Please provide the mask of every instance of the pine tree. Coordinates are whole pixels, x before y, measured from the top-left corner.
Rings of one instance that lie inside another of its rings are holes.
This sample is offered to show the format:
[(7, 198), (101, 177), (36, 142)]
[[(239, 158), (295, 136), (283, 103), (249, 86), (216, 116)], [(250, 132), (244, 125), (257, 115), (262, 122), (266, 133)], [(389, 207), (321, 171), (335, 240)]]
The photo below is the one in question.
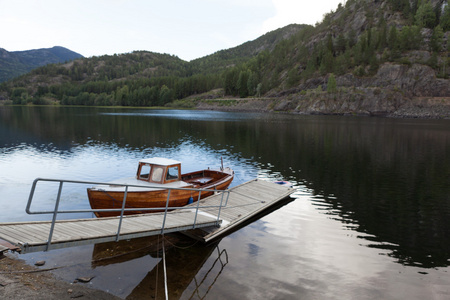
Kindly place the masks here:
[(441, 16), (440, 21), (440, 26), (441, 26), (443, 31), (445, 32), (450, 30), (450, 3), (446, 5), (444, 10)]
[(337, 92), (337, 83), (335, 77), (333, 73), (330, 73), (329, 78), (328, 76), (327, 88), (327, 92), (333, 94)]
[(433, 7), (429, 1), (424, 1), (418, 8), (415, 17), (415, 21), (417, 26), (429, 28), (434, 28), (436, 21), (436, 16)]
[(430, 49), (433, 51), (439, 52), (443, 49), (442, 48), (444, 33), (440, 25), (439, 25), (434, 28), (432, 36), (430, 42)]

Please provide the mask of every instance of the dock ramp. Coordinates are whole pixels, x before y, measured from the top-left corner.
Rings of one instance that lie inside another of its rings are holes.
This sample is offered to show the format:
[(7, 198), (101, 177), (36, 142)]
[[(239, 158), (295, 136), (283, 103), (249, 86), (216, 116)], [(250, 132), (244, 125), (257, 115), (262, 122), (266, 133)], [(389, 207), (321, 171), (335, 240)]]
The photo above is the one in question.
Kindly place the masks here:
[(227, 198), (224, 203), (223, 192), (211, 196), (179, 209), (167, 212), (104, 218), (24, 222), (8, 223), (0, 223), (0, 238), (20, 248), (21, 253), (41, 251), (89, 244), (128, 239), (174, 232), (183, 232), (192, 237), (207, 242), (225, 235), (234, 230), (253, 217), (273, 206), (277, 203), (288, 198), (296, 190), (266, 181), (256, 179), (226, 190)]
[(291, 201), (290, 195), (295, 192), (295, 189), (270, 182), (256, 179), (242, 184), (231, 189), (228, 201), (226, 206), (221, 207), (217, 205), (221, 200), (219, 195), (214, 195), (199, 201), (202, 206), (205, 202), (214, 207), (202, 209), (202, 213), (205, 215), (217, 216), (219, 214), (222, 222), (219, 226), (200, 228), (183, 232), (185, 234), (193, 238), (207, 243), (230, 233), (238, 229), (242, 226), (280, 203), (285, 204)]

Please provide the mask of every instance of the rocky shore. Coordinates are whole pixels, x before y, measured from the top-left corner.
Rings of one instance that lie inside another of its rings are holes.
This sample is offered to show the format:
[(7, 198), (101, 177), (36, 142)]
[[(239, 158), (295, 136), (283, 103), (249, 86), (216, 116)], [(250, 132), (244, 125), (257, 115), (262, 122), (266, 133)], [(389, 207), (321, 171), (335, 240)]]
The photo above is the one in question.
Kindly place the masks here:
[(7, 252), (4, 256), (0, 256), (0, 299), (4, 300), (31, 299), (43, 299), (50, 300), (73, 299), (77, 298), (84, 299), (100, 300), (104, 299), (112, 300), (120, 298), (99, 290), (91, 289), (88, 284), (80, 282), (70, 283), (56, 278), (49, 272), (27, 264), (15, 255)]
[(377, 116), (401, 118), (421, 118), (444, 119), (450, 119), (450, 97), (426, 97), (395, 101), (371, 101), (363, 98), (365, 96), (337, 96), (336, 98), (332, 95), (323, 94), (319, 95), (306, 96), (302, 95), (269, 99), (247, 98), (249, 99), (228, 99), (200, 100), (196, 101), (195, 108), (205, 110), (233, 111), (248, 112), (275, 112), (310, 115), (344, 115), (367, 116)]
[(435, 71), (427, 65), (415, 64), (411, 66), (389, 63), (384, 63), (379, 69), (375, 75), (366, 77), (357, 77), (350, 73), (336, 77), (336, 86), (333, 90), (328, 89), (328, 83), (329, 75), (310, 79), (290, 89), (274, 90), (265, 95), (265, 98), (223, 98), (223, 90), (188, 98), (187, 101), (191, 101), (191, 105), (198, 109), (207, 109), (228, 111), (281, 112), (299, 114), (348, 115), (377, 116), (408, 118), (429, 118), (446, 119), (450, 118), (450, 80), (436, 77)]

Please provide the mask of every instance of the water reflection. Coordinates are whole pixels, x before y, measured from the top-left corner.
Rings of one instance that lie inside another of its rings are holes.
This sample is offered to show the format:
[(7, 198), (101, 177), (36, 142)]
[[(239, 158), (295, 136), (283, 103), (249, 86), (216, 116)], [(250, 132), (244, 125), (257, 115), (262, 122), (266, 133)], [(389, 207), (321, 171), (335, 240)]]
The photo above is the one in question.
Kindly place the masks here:
[[(186, 239), (178, 235), (167, 235), (134, 239), (127, 241), (113, 242), (96, 244), (93, 249), (92, 256), (92, 267), (99, 269), (94, 272), (97, 279), (93, 282), (93, 286), (108, 286), (111, 292), (126, 299), (166, 299), (165, 289), (168, 285), (168, 299), (178, 299), (182, 297), (186, 299), (204, 298), (212, 287), (228, 263), (228, 255), (226, 250), (219, 247), (219, 241), (206, 246)], [(112, 266), (120, 264), (124, 267), (132, 266), (128, 262), (149, 256), (158, 262), (150, 266), (145, 275), (130, 279), (129, 287), (125, 290), (116, 290), (109, 282), (102, 282), (102, 278), (106, 278), (104, 273), (110, 272)]]
[[(69, 170), (79, 179), (103, 181), (134, 174), (136, 160), (146, 156), (166, 156), (184, 161), (184, 171), (196, 169), (198, 165), (218, 164), (221, 156), (237, 171), (234, 185), (259, 176), (274, 179), (286, 179), (303, 188), (316, 209), (343, 224), (349, 231), (356, 232), (368, 247), (387, 251), (399, 264), (426, 267), (447, 267), (450, 263), (450, 193), (449, 189), (450, 167), (450, 120), (405, 120), (370, 118), (241, 114), (216, 112), (174, 111), (157, 111), (122, 109), (1, 107), (0, 112), (0, 162), (2, 166), (0, 177), (1, 188), (5, 195), (18, 186), (46, 174), (39, 174), (40, 166), (46, 165), (57, 178)], [(30, 172), (15, 171), (18, 162), (26, 157), (30, 167)]]

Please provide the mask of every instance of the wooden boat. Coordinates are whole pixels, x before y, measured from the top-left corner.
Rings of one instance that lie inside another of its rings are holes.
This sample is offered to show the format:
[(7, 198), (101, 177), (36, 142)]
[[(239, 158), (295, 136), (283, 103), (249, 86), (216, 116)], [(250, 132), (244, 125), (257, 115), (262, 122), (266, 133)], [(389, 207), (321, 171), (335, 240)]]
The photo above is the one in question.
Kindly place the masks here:
[[(186, 188), (192, 188), (212, 190), (222, 190), (227, 189), (234, 177), (234, 171), (229, 168), (212, 169), (206, 169), (185, 174), (181, 174), (181, 163), (175, 160), (155, 157), (157, 158), (144, 159), (139, 161), (137, 172), (135, 177), (121, 179), (110, 182), (109, 185), (100, 185), (87, 189), (89, 201), (92, 209), (113, 209), (122, 208), (123, 201), (125, 190), (123, 184), (132, 185), (138, 185), (143, 187), (129, 187), (127, 191), (127, 195), (125, 208), (158, 208), (165, 209), (168, 195), (168, 188), (170, 188), (170, 197), (168, 207), (181, 207), (187, 204), (191, 201), (198, 201), (199, 191), (186, 190)], [(121, 212), (95, 212), (96, 217), (118, 216)], [(138, 210), (134, 211), (128, 211), (124, 214), (137, 214), (154, 212), (159, 210), (153, 210), (141, 211)], [(202, 191), (199, 199), (201, 199), (213, 194), (215, 191)]]

